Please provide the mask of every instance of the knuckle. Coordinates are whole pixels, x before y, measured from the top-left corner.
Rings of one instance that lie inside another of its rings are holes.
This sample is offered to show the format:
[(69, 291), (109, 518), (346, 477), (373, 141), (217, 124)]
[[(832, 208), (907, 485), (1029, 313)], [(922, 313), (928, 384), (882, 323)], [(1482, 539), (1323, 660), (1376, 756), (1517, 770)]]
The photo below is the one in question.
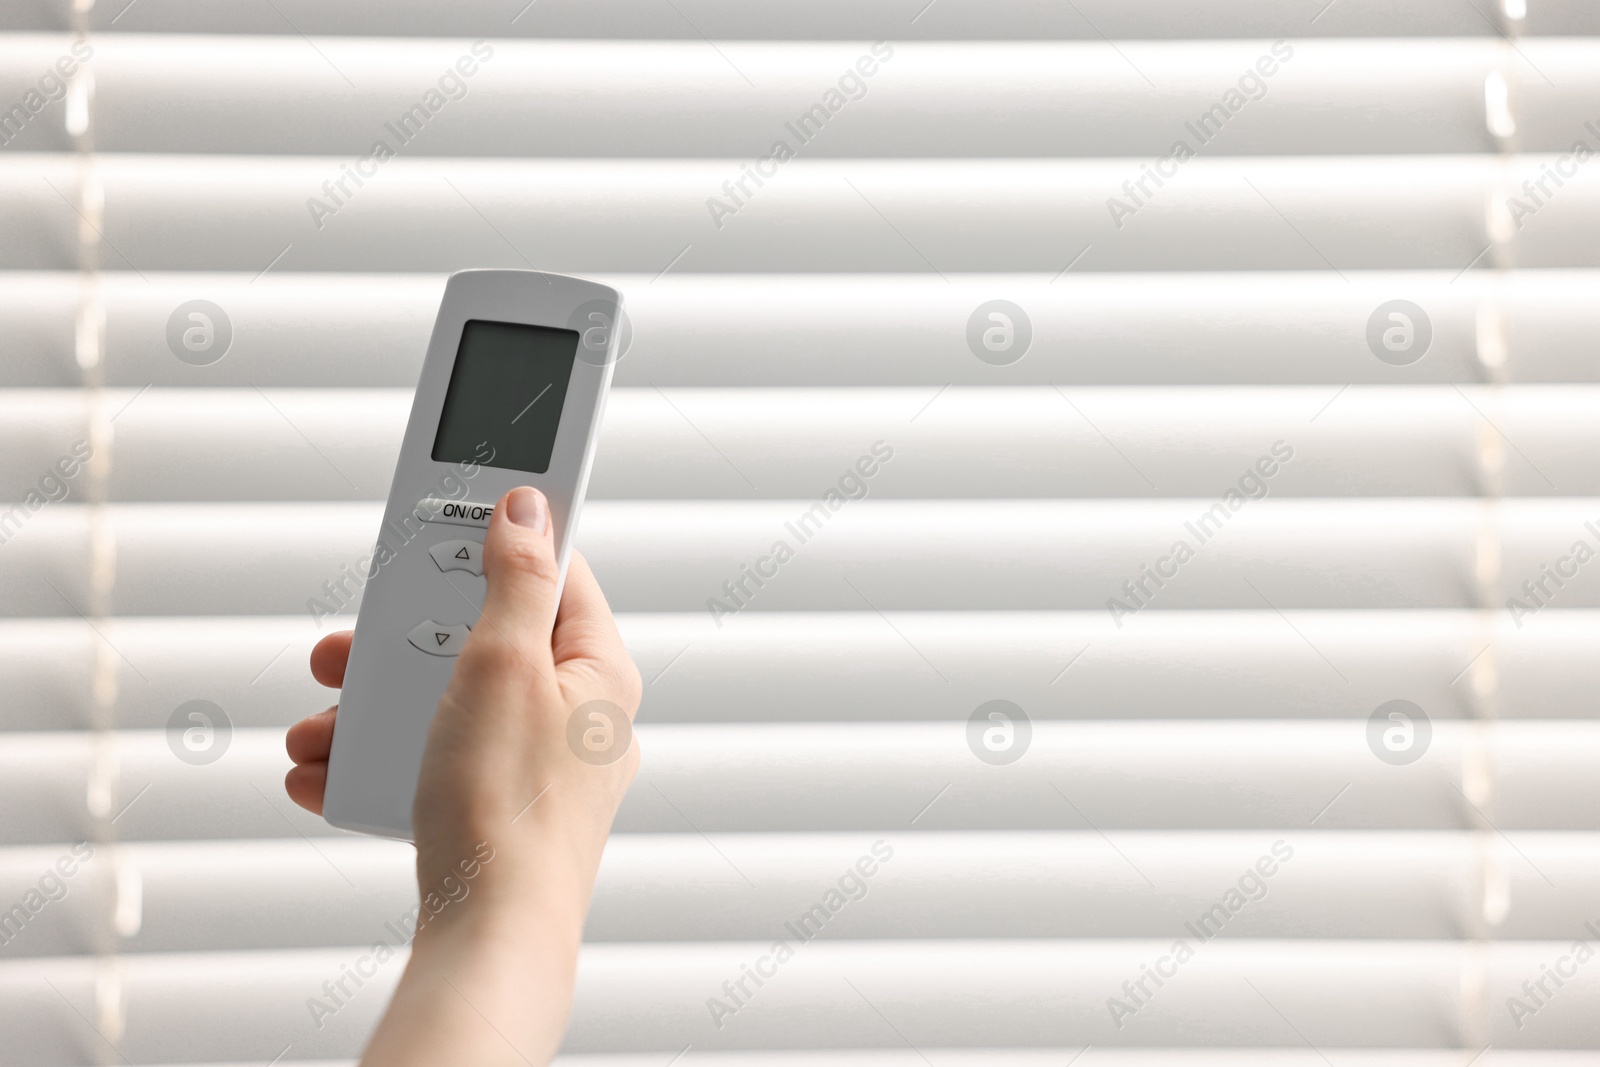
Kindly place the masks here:
[(592, 676), (595, 684), (605, 697), (627, 710), (630, 715), (637, 709), (642, 697), (643, 684), (639, 668), (625, 653), (600, 659), (593, 663)]
[(624, 659), (620, 666), (617, 682), (619, 693), (619, 701), (632, 712), (636, 710), (642, 700), (643, 690), (642, 676), (636, 664), (630, 659)]

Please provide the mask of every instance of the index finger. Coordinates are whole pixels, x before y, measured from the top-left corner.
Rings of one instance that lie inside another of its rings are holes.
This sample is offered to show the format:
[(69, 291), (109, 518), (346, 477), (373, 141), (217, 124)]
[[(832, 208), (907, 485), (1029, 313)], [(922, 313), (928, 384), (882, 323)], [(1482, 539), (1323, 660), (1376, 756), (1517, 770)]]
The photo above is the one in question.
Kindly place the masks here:
[(624, 689), (631, 688), (630, 677), (637, 678), (637, 673), (604, 594), (586, 559), (574, 549), (571, 556), (552, 638), (552, 651), (556, 666), (565, 671), (582, 670), (599, 682), (624, 683)]
[(353, 631), (341, 631), (324, 636), (314, 647), (310, 656), (310, 667), (314, 679), (322, 685), (331, 688), (341, 688), (349, 657)]

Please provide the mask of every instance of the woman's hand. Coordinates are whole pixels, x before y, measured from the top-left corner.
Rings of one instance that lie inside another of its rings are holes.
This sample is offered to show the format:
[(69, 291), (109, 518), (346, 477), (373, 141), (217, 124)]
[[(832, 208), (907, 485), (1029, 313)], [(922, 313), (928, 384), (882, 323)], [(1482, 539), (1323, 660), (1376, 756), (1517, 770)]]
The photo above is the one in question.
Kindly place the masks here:
[[(365, 1063), (543, 1062), (555, 1053), (566, 1020), (582, 927), (606, 835), (639, 760), (630, 724), (640, 698), (640, 680), (587, 562), (574, 552), (557, 612), (557, 572), (547, 504), (540, 493), (524, 486), (503, 497), (486, 533), (484, 559), (487, 592), (480, 620), (473, 627), (430, 728), (413, 811), (419, 890), (449, 901), (420, 927), (405, 977), (367, 1052)], [(295, 803), (320, 814), (337, 709), (328, 709), (293, 726), (286, 737), (292, 767), (285, 787)], [(340, 686), (351, 645), (348, 631), (322, 639), (311, 654), (312, 673), (322, 685)]]

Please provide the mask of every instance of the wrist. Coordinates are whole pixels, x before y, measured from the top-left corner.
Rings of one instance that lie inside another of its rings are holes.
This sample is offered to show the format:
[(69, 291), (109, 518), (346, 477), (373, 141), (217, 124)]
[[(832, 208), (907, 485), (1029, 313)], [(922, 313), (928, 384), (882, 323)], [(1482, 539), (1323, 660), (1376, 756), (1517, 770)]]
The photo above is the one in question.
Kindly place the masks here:
[(540, 827), (528, 827), (514, 835), (506, 835), (495, 845), (481, 844), (477, 851), (482, 860), (463, 869), (437, 865), (420, 852), (418, 865), (420, 901), (414, 951), (433, 945), (470, 946), (479, 943), (579, 943), (597, 870), (600, 852), (585, 840), (558, 833), (544, 833)]

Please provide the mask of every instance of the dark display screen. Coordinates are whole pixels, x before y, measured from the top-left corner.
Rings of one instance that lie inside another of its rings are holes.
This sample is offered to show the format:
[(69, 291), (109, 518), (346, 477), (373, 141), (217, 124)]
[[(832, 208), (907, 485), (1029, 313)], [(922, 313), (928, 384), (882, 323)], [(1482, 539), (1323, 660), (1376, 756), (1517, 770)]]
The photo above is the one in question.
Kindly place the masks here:
[(433, 461), (480, 464), (535, 473), (547, 472), (580, 335), (570, 330), (472, 319), (465, 324), (432, 451)]

